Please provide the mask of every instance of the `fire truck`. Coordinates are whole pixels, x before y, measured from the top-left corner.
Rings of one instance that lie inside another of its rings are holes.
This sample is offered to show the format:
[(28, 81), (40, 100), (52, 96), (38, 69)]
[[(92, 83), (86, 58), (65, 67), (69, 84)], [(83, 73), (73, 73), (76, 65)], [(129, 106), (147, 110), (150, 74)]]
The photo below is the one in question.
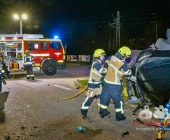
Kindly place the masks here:
[(9, 71), (14, 70), (23, 70), (25, 52), (27, 49), (34, 58), (35, 66), (33, 67), (37, 68), (42, 69), (45, 74), (48, 75), (53, 75), (56, 73), (57, 69), (61, 69), (66, 68), (66, 64), (65, 59), (66, 51), (60, 39), (44, 39), (44, 36), (40, 34), (0, 34), (0, 51), (3, 51), (5, 56), (7, 56), (6, 64), (8, 65), (8, 69)]

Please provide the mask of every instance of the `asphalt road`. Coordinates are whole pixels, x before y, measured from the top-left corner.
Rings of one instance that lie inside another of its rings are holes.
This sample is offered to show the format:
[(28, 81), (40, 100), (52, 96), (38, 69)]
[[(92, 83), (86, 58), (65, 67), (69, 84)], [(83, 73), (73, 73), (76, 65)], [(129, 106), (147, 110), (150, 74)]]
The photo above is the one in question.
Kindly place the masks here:
[[(111, 102), (108, 109), (111, 113), (111, 116), (103, 118), (100, 118), (97, 109), (97, 104), (95, 98), (89, 109), (88, 117), (90, 117), (90, 121), (81, 120), (80, 107), (85, 97), (85, 92), (75, 98), (68, 100), (61, 100), (54, 97), (50, 96), (51, 95), (62, 98), (67, 98), (72, 96), (81, 91), (81, 89), (78, 89), (74, 84), (75, 79), (87, 79), (90, 71), (90, 65), (68, 65), (66, 69), (60, 70), (53, 76), (46, 76), (43, 72), (35, 71), (35, 80), (26, 80), (25, 72), (16, 72), (12, 83), (10, 78), (7, 81), (7, 85), (3, 86), (3, 91), (10, 91), (9, 96), (6, 102), (4, 111), (0, 113), (0, 139), (3, 140), (72, 140), (147, 140), (155, 140), (157, 137), (158, 127), (154, 127), (141, 124), (134, 121), (139, 115), (133, 115), (132, 111), (136, 108), (135, 107), (125, 102), (125, 116), (128, 118), (124, 121), (116, 122), (115, 117), (115, 113), (114, 102)], [(86, 131), (81, 132), (77, 131), (77, 127), (86, 125)], [(164, 136), (163, 135), (164, 140), (170, 140), (170, 135), (167, 131)], [(124, 136), (122, 136), (127, 131), (130, 133)]]

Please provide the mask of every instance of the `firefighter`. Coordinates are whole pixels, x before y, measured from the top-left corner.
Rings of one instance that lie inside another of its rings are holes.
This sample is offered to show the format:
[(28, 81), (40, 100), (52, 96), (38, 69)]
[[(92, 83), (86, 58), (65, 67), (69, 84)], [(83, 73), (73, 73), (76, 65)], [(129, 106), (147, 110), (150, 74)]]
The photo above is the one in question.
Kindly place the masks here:
[(6, 61), (4, 60), (9, 60), (9, 58), (5, 56), (3, 51), (1, 51), (1, 56), (0, 57), (2, 66), (7, 76), (8, 74), (9, 76), (9, 72), (7, 68)]
[(95, 96), (97, 98), (98, 108), (98, 112), (100, 108), (100, 99), (102, 87), (101, 85), (102, 81), (102, 77), (106, 74), (107, 70), (103, 66), (104, 59), (106, 54), (104, 50), (100, 49), (96, 49), (94, 53), (94, 57), (92, 62), (93, 62), (91, 67), (90, 76), (88, 83), (88, 90), (86, 94), (86, 97), (84, 101), (81, 106), (82, 119), (90, 119), (86, 117), (88, 116), (87, 115), (88, 109), (91, 103)]
[(3, 111), (4, 107), (5, 107), (4, 104), (6, 101), (8, 97), (9, 91), (5, 91), (1, 92), (2, 90), (2, 82), (5, 86), (6, 84), (5, 77), (6, 79), (5, 71), (3, 70), (2, 61), (1, 59), (0, 61), (0, 112)]
[(3, 69), (2, 60), (0, 60), (0, 93), (2, 90), (2, 81), (4, 85), (5, 84), (6, 84), (5, 80), (6, 76), (5, 75), (5, 71)]
[(33, 69), (32, 65), (34, 65), (34, 60), (33, 55), (32, 57), (27, 49), (25, 52), (25, 55), (26, 53), (24, 60), (25, 64), (24, 62), (24, 66), (27, 71), (27, 79), (30, 79), (30, 76), (32, 80), (34, 80), (34, 76)]
[(125, 61), (125, 59), (131, 55), (131, 51), (128, 47), (124, 46), (120, 48), (116, 54), (109, 57), (105, 62), (107, 63), (108, 67), (108, 71), (104, 79), (102, 92), (101, 95), (101, 105), (100, 112), (99, 112), (102, 118), (103, 118), (109, 114), (111, 113), (108, 111), (107, 110), (110, 100), (111, 96), (113, 98), (115, 102), (116, 116), (116, 121), (118, 121), (125, 120), (126, 118), (124, 115), (124, 103), (122, 97), (122, 93), (121, 89), (123, 84), (122, 76), (124, 75), (126, 76), (131, 75), (131, 70), (129, 70), (127, 69), (127, 65)]

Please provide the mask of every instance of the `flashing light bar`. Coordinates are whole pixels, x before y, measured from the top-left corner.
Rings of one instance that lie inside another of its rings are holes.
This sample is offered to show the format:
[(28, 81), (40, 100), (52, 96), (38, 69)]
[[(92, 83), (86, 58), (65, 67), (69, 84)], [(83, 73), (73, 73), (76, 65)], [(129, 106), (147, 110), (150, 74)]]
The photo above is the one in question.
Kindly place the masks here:
[(54, 36), (54, 39), (58, 39), (58, 36)]

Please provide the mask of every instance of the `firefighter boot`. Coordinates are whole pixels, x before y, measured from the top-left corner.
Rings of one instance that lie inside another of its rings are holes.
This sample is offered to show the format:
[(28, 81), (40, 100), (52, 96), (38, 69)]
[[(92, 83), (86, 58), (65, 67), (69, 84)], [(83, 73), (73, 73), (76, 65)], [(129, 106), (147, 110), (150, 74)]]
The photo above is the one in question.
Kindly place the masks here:
[(106, 110), (102, 111), (101, 112), (101, 108), (99, 113), (101, 117), (102, 118), (103, 118), (108, 115), (110, 114), (110, 112)]
[(90, 119), (87, 117), (87, 111), (89, 110), (85, 109), (81, 109), (81, 113), (82, 115), (81, 119), (88, 120)]
[(27, 79), (30, 79), (30, 76), (27, 76)]
[(34, 80), (34, 77), (31, 77), (32, 80)]
[(121, 121), (126, 119), (126, 117), (125, 116), (121, 117), (116, 116), (116, 121)]
[(81, 119), (86, 120), (90, 120), (90, 118), (86, 116), (82, 115)]

